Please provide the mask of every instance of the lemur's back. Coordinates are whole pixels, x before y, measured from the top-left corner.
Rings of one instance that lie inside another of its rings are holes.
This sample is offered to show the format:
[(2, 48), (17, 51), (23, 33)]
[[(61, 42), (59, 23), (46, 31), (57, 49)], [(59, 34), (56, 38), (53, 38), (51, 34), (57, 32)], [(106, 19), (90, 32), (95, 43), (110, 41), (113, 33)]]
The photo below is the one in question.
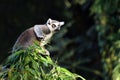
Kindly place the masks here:
[(13, 51), (18, 48), (22, 48), (20, 47), (25, 48), (26, 48), (33, 44), (35, 41), (38, 41), (37, 36), (36, 38), (35, 33), (33, 28), (33, 27), (26, 30), (20, 35), (15, 44), (13, 48), (14, 48)]

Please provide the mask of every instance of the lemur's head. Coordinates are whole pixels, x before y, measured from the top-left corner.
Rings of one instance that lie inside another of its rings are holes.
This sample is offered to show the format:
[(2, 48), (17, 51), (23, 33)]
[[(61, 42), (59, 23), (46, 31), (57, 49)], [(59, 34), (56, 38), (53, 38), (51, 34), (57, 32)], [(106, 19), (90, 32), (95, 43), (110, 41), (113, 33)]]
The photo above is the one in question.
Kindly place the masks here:
[(63, 20), (62, 22), (56, 21), (58, 20), (53, 20), (49, 18), (47, 21), (46, 25), (49, 27), (50, 31), (54, 32), (55, 31), (59, 31), (62, 25), (64, 25), (64, 24)]

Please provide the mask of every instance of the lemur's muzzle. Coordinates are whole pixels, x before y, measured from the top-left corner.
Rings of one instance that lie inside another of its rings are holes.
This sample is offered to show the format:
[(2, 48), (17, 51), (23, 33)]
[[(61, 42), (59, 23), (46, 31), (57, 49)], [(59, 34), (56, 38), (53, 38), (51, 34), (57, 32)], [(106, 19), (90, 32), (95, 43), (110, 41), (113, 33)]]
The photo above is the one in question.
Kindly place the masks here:
[(64, 22), (60, 22), (60, 26), (64, 25)]
[(55, 30), (55, 31), (59, 31), (62, 25), (63, 27), (64, 23), (65, 22), (60, 22), (59, 25)]

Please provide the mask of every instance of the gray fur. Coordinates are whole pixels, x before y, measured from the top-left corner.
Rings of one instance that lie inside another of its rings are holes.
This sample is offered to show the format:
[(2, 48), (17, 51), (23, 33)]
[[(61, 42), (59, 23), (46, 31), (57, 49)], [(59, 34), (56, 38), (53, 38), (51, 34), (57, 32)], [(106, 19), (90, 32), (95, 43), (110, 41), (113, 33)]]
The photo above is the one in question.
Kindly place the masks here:
[[(40, 46), (44, 48), (46, 52), (47, 55), (49, 55), (49, 51), (47, 51), (44, 47), (45, 44), (42, 44), (45, 42), (43, 41), (48, 42), (49, 39), (50, 41), (50, 39), (54, 33), (56, 29), (58, 29), (59, 28), (60, 30), (60, 26), (61, 26), (65, 23), (64, 22), (60, 22), (55, 20), (48, 19), (47, 23), (43, 25), (36, 25), (24, 31), (18, 38), (13, 47), (12, 52), (13, 52), (20, 48), (25, 49), (31, 45), (35, 44), (33, 43), (37, 41), (38, 43), (39, 41)], [(51, 26), (53, 23), (60, 23), (58, 24), (62, 23), (61, 24), (59, 27), (57, 24), (54, 30)]]

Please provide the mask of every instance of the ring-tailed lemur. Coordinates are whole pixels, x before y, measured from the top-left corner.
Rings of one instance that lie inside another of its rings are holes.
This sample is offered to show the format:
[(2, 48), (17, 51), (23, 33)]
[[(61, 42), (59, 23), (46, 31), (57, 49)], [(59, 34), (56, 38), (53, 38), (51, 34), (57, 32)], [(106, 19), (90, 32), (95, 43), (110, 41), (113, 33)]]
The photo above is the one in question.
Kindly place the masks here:
[(23, 32), (18, 38), (16, 42), (13, 47), (12, 52), (16, 51), (19, 47), (23, 47), (21, 48), (25, 49), (31, 45), (33, 45), (35, 41), (38, 41), (41, 47), (46, 51), (46, 55), (49, 55), (49, 51), (47, 51), (44, 47), (45, 43), (47, 43), (55, 32), (59, 30), (60, 30), (61, 26), (64, 25), (64, 22), (60, 22), (56, 20), (53, 20), (49, 18), (47, 21), (47, 23), (42, 25), (35, 25), (35, 26), (28, 29)]

